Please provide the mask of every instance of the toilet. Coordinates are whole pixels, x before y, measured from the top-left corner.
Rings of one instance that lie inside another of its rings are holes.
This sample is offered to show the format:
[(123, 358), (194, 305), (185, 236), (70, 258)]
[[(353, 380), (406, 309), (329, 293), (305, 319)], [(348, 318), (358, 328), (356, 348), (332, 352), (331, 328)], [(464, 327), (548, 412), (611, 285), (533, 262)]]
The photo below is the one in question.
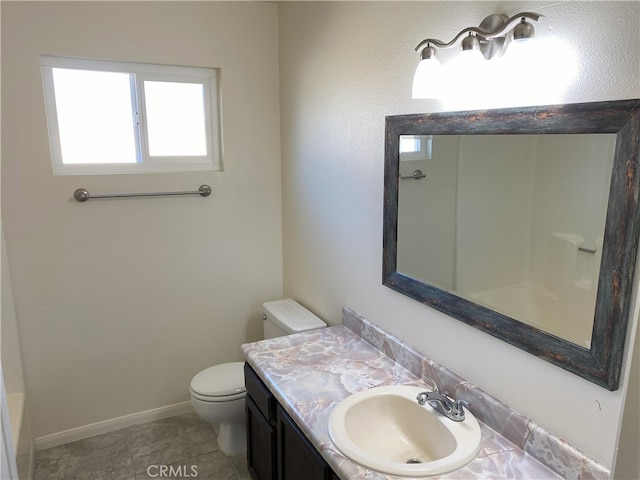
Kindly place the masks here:
[[(217, 441), (219, 449), (227, 455), (240, 453), (246, 450), (245, 410), (244, 362), (230, 362), (210, 367), (196, 374), (192, 379), (190, 385), (191, 403), (197, 414), (203, 419), (213, 424), (217, 431)], [(264, 303), (262, 316), (264, 337), (266, 339), (319, 329), (326, 327), (326, 323), (291, 298)]]

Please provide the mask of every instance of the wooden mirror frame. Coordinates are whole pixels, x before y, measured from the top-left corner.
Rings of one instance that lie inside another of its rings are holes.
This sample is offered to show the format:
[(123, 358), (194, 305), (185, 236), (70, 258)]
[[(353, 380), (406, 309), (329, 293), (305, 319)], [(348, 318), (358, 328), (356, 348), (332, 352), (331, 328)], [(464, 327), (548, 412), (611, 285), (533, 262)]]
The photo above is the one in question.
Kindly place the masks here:
[[(386, 116), (383, 233), (383, 284), (399, 292), (610, 390), (617, 390), (629, 317), (640, 229), (639, 205), (640, 179), (640, 99), (616, 101), (475, 111)], [(589, 133), (615, 133), (616, 141), (591, 344), (588, 349), (397, 271), (397, 239), (399, 172), (399, 139), (401, 135), (591, 134)]]

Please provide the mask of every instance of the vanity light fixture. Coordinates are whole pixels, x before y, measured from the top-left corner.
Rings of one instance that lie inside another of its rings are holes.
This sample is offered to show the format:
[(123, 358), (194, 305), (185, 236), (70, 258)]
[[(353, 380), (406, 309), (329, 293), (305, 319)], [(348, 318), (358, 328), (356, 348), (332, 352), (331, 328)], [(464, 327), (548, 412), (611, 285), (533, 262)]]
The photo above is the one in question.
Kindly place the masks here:
[(458, 62), (463, 62), (471, 67), (472, 63), (478, 66), (481, 61), (501, 57), (510, 43), (519, 43), (533, 38), (535, 34), (534, 26), (526, 19), (537, 21), (542, 15), (530, 12), (521, 12), (510, 18), (502, 14), (493, 14), (485, 18), (478, 27), (468, 27), (459, 32), (451, 41), (446, 43), (438, 39), (428, 38), (420, 42), (415, 50), (420, 53), (420, 60), (414, 77), (412, 94), (413, 98), (438, 98), (449, 81), (445, 76), (445, 72), (437, 57), (437, 49), (445, 49), (453, 46), (461, 39), (461, 50)]

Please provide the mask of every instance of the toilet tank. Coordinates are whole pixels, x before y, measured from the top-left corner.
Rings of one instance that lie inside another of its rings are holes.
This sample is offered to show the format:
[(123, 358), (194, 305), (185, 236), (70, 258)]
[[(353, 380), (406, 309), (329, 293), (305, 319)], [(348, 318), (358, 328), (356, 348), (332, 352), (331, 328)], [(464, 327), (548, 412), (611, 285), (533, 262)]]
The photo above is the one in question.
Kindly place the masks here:
[(308, 310), (298, 303), (291, 299), (284, 299), (282, 300), (273, 301), (263, 303), (263, 330), (265, 339), (278, 337), (296, 333), (304, 332), (326, 327), (326, 323)]

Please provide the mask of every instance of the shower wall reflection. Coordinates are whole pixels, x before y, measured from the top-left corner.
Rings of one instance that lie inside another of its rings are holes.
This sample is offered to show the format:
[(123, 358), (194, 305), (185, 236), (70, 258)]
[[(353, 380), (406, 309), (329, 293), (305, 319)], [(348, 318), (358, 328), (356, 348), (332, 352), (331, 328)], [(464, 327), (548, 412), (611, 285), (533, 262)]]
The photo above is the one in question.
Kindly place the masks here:
[(615, 134), (590, 134), (586, 135), (502, 135), (401, 137), (400, 176), (411, 176), (417, 168), (426, 174), (425, 178), (399, 180), (397, 271), (451, 292), (587, 348), (590, 344), (615, 141)]

